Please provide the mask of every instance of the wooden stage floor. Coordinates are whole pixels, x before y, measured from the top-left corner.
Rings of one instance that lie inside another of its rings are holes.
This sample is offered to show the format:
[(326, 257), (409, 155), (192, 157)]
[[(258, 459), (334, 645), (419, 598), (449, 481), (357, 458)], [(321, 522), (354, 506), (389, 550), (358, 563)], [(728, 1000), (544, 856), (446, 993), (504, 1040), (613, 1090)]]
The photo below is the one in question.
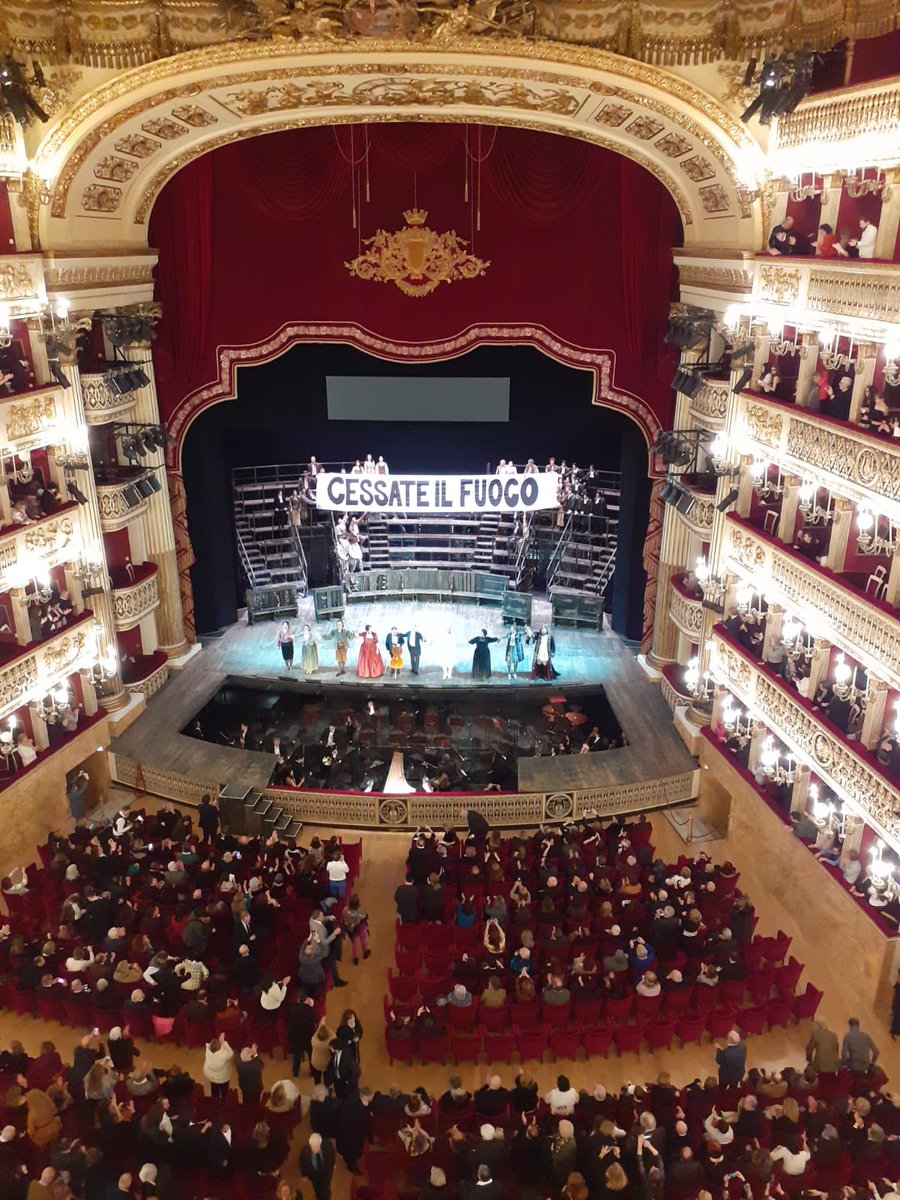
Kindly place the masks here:
[[(693, 768), (695, 764), (671, 723), (671, 715), (658, 687), (646, 680), (627, 644), (613, 631), (555, 628), (556, 666), (561, 675), (551, 690), (564, 696), (602, 684), (630, 746), (602, 753), (519, 759), (519, 791), (540, 791), (601, 787), (673, 775)], [(203, 639), (203, 651), (180, 672), (172, 672), (165, 688), (151, 700), (145, 713), (111, 745), (113, 751), (154, 767), (193, 778), (227, 780), (235, 787), (264, 788), (274, 766), (271, 754), (246, 751), (182, 735), (181, 731), (228, 679), (251, 686), (290, 688), (305, 678), (297, 667), (286, 673), (276, 641), (278, 623), (266, 622), (250, 626), (241, 620), (218, 638)], [(504, 693), (549, 687), (521, 673), (513, 683), (506, 678), (501, 646), (492, 646), (495, 674), (489, 682), (476, 684), (471, 679), (472, 648), (467, 643), (484, 625), (492, 636), (503, 637), (504, 629), (498, 611), (469, 604), (440, 605), (407, 602), (353, 605), (347, 612), (347, 626), (358, 631), (370, 622), (382, 643), (394, 623), (403, 632), (415, 622), (426, 639), (419, 676), (412, 675), (407, 666), (395, 682), (388, 673), (376, 680), (359, 680), (355, 673), (355, 654), (351, 653), (346, 676), (336, 677), (333, 643), (319, 640), (320, 669), (312, 679), (323, 690), (363, 694), (401, 695), (414, 687), (419, 691), (454, 688), (496, 693), (501, 713)], [(439, 639), (452, 639), (456, 666), (449, 682), (430, 653)], [(308, 620), (320, 636), (332, 623), (315, 626), (309, 601), (300, 621)], [(535, 622), (544, 617), (540, 603), (535, 606)]]

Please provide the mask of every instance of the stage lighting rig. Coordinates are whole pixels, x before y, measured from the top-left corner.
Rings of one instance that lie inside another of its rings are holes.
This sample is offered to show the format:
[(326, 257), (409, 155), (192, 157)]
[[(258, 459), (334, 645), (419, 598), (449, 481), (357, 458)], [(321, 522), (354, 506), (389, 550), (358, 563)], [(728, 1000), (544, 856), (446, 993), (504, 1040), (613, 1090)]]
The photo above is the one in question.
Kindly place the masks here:
[(650, 449), (649, 453), (659, 455), (668, 466), (682, 468), (689, 466), (696, 461), (700, 440), (709, 436), (708, 431), (700, 429), (689, 429), (662, 432)]
[(692, 348), (701, 342), (708, 343), (715, 320), (715, 314), (710, 310), (697, 307), (670, 315), (667, 331), (663, 339), (665, 343), (677, 346), (683, 349)]
[(757, 60), (750, 60), (744, 79), (745, 86), (750, 87), (756, 82), (758, 86), (758, 94), (742, 114), (741, 119), (745, 124), (758, 115), (760, 125), (769, 125), (774, 117), (793, 112), (811, 88), (813, 66), (818, 56), (804, 48), (791, 54), (784, 52), (766, 57), (756, 78)]
[(47, 86), (42, 71), (37, 61), (32, 61), (32, 76), (27, 78), (23, 66), (9, 54), (0, 59), (0, 110), (8, 111), (20, 126), (25, 126), (35, 117), (42, 122), (47, 122), (50, 118), (31, 93), (31, 89)]

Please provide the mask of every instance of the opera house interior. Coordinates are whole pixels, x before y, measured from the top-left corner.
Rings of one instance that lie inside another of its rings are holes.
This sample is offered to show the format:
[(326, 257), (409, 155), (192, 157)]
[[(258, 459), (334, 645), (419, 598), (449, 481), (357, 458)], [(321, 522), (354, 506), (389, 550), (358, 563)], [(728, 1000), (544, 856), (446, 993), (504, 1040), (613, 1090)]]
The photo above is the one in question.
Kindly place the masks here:
[(895, 1), (531, 0), (0, 0), (0, 1198), (10, 1200), (898, 1200), (900, 1195), (900, 666), (900, 10)]

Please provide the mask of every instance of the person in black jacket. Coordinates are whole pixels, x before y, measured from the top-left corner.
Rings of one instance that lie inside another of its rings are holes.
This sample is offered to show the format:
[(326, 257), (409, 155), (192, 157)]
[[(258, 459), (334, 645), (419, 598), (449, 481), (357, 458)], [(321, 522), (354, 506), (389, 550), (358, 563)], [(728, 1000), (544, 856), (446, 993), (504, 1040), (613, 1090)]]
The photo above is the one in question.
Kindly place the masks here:
[(304, 1057), (309, 1059), (312, 1038), (318, 1023), (315, 1011), (314, 1001), (301, 990), (298, 994), (296, 1001), (288, 1008), (286, 1020), (286, 1028), (288, 1047), (293, 1057), (292, 1073), (295, 1078), (299, 1075), (300, 1062)]
[(342, 1027), (337, 1033), (332, 1051), (332, 1058), (326, 1073), (326, 1082), (332, 1086), (337, 1096), (342, 1099), (350, 1095), (359, 1087), (359, 1066), (352, 1037), (349, 1030)]
[(207, 1134), (207, 1156), (210, 1173), (219, 1176), (230, 1175), (235, 1158), (233, 1147), (233, 1135), (230, 1125), (226, 1123), (217, 1123)]
[(405, 882), (396, 889), (394, 895), (398, 916), (403, 924), (413, 924), (418, 920), (419, 912), (419, 897), (418, 888), (414, 885), (412, 876), (407, 874)]
[(348, 1170), (352, 1174), (360, 1174), (359, 1160), (363, 1152), (370, 1133), (370, 1111), (371, 1091), (367, 1089), (346, 1096), (341, 1105), (336, 1142), (337, 1151), (343, 1157)]
[(333, 1141), (324, 1139), (317, 1132), (309, 1136), (308, 1143), (301, 1151), (299, 1158), (300, 1175), (310, 1180), (316, 1200), (331, 1200), (331, 1184), (335, 1163), (335, 1149)]
[(213, 841), (218, 833), (220, 821), (218, 809), (213, 803), (209, 794), (203, 794), (199, 806), (198, 824), (202, 833), (201, 843), (204, 844), (209, 841)]

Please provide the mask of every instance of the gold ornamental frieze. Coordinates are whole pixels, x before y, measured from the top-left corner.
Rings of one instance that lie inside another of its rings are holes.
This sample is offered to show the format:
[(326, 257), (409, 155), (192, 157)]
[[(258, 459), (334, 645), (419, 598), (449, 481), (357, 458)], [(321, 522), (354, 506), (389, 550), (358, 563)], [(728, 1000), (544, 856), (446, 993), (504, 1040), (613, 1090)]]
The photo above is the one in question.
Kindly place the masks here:
[(24, 449), (26, 440), (31, 445), (41, 444), (39, 435), (55, 434), (58, 420), (56, 392), (37, 393), (28, 400), (8, 404), (0, 409), (0, 416), (5, 422), (7, 440)]
[(113, 607), (115, 624), (118, 631), (124, 632), (132, 628), (158, 607), (160, 603), (157, 572), (127, 587), (113, 589)]
[(681, 631), (686, 636), (696, 640), (701, 630), (703, 618), (703, 611), (700, 600), (685, 595), (673, 586), (670, 591), (669, 615), (673, 622)]
[(826, 727), (787, 683), (774, 681), (715, 632), (711, 660), (711, 671), (716, 681), (726, 687), (787, 746), (798, 760), (808, 766), (858, 813), (863, 816), (894, 849), (900, 849), (900, 788), (890, 783), (862, 757), (857, 750)]
[(356, 258), (344, 264), (350, 273), (360, 279), (394, 284), (408, 297), (422, 297), (430, 294), (442, 284), (474, 279), (485, 274), (490, 262), (476, 257), (466, 249), (468, 243), (454, 231), (435, 232), (426, 225), (427, 212), (421, 209), (413, 209), (403, 212), (406, 224), (402, 229), (391, 233), (380, 230), (373, 236), (362, 240), (366, 250)]

